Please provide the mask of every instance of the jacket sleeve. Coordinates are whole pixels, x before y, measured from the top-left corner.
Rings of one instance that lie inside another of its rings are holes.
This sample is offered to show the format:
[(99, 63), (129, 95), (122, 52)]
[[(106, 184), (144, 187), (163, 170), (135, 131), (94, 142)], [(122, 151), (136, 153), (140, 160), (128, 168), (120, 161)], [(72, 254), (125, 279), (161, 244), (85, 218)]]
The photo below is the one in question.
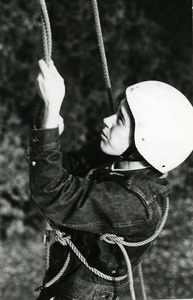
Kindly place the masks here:
[[(31, 198), (38, 206), (45, 216), (46, 219), (57, 226), (63, 226), (78, 230), (82, 230), (99, 233), (104, 232), (121, 232), (125, 231), (128, 234), (133, 224), (138, 226), (140, 231), (146, 220), (146, 212), (143, 206), (139, 204), (139, 199), (132, 193), (128, 194), (126, 190), (114, 182), (108, 181), (97, 183), (88, 179), (70, 174), (68, 170), (68, 165), (65, 169), (65, 161), (60, 150), (59, 136), (56, 129), (48, 129), (46, 130), (38, 130), (32, 131), (29, 153), (30, 185)], [(135, 219), (138, 222), (135, 224)]]

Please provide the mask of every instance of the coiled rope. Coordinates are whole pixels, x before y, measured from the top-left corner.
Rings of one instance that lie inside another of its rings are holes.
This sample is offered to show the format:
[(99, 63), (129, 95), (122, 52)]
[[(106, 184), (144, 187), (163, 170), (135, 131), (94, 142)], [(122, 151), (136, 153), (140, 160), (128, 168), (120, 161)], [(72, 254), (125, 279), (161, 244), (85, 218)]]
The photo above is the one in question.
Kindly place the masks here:
[(98, 7), (97, 0), (92, 0), (92, 6), (95, 24), (95, 26), (97, 37), (98, 43), (101, 59), (103, 71), (103, 74), (108, 97), (109, 101), (110, 110), (113, 115), (114, 113), (114, 108), (113, 99), (112, 90), (109, 73), (107, 61), (104, 44), (103, 40), (103, 36), (102, 32), (100, 19)]
[[(165, 204), (165, 211), (162, 219), (158, 225), (153, 235), (149, 238), (140, 242), (128, 242), (124, 241), (123, 237), (118, 237), (117, 235), (108, 233), (101, 235), (100, 240), (104, 241), (110, 244), (116, 244), (120, 249), (125, 259), (126, 264), (127, 268), (127, 275), (120, 276), (116, 277), (107, 275), (97, 269), (92, 267), (88, 264), (86, 259), (80, 252), (72, 242), (69, 235), (68, 236), (64, 233), (57, 230), (54, 232), (56, 233), (55, 240), (59, 242), (64, 246), (69, 246), (74, 253), (85, 266), (92, 272), (96, 275), (108, 281), (121, 281), (127, 277), (129, 278), (129, 288), (132, 300), (136, 300), (133, 278), (132, 268), (128, 254), (124, 246), (129, 247), (139, 247), (147, 244), (153, 241), (159, 235), (163, 228), (167, 219), (169, 208), (169, 198), (167, 197)], [(70, 256), (68, 256), (66, 261), (65, 261), (64, 265), (60, 271), (53, 279), (41, 286), (36, 289), (36, 291), (46, 288), (50, 286), (60, 278), (67, 268), (68, 264), (70, 260)], [(138, 268), (138, 272), (141, 286), (142, 290), (143, 299), (145, 300), (147, 299), (144, 286), (143, 276), (141, 264), (139, 264)]]

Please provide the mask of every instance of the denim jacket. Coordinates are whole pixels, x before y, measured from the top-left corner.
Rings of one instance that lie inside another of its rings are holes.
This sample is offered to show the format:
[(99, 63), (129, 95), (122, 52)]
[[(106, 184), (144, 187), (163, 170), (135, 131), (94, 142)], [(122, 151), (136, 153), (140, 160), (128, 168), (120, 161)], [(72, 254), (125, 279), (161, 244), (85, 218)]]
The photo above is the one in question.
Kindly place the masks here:
[[(44, 214), (46, 219), (53, 227), (70, 234), (74, 243), (87, 260), (88, 264), (109, 275), (118, 276), (126, 274), (126, 266), (124, 258), (119, 248), (115, 245), (110, 245), (99, 239), (102, 233), (112, 233), (123, 237), (127, 241), (141, 241), (151, 236), (154, 232), (164, 212), (164, 201), (168, 195), (170, 186), (167, 180), (160, 177), (160, 173), (151, 167), (146, 169), (125, 171), (114, 171), (111, 167), (116, 158), (105, 154), (100, 149), (98, 141), (84, 147), (81, 150), (65, 154), (61, 152), (58, 129), (32, 130), (29, 149), (30, 183), (31, 198)], [(43, 291), (38, 299), (48, 299), (57, 295), (62, 295), (64, 299), (105, 299), (95, 296), (101, 293), (109, 293), (109, 299), (114, 299), (122, 292), (127, 280), (118, 283), (109, 282), (96, 276), (83, 265), (76, 256), (72, 254), (70, 263), (67, 270), (60, 280), (49, 289), (46, 297)], [(51, 247), (50, 267), (44, 281), (51, 279), (62, 267), (69, 249), (56, 242)], [(128, 247), (127, 251), (133, 267), (139, 263), (144, 253), (150, 244), (136, 248)], [(90, 170), (94, 170), (88, 177), (87, 175)]]

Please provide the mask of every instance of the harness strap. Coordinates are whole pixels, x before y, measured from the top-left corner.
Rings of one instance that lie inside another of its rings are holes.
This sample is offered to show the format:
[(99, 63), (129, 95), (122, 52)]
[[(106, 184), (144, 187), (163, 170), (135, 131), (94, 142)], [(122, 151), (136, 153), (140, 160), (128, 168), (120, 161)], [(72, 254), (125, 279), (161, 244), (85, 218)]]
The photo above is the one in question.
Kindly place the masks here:
[[(123, 237), (118, 237), (117, 235), (108, 233), (101, 235), (100, 239), (110, 244), (117, 244), (124, 256), (127, 268), (127, 275), (115, 277), (107, 275), (97, 269), (90, 266), (89, 265), (86, 259), (80, 252), (72, 242), (70, 236), (58, 230), (55, 231), (56, 235), (55, 240), (59, 242), (64, 246), (68, 245), (75, 254), (84, 265), (92, 272), (96, 275), (106, 280), (111, 281), (121, 281), (127, 277), (129, 278), (129, 287), (132, 300), (136, 300), (134, 288), (132, 268), (130, 260), (127, 252), (124, 246), (129, 247), (137, 247), (145, 245), (153, 241), (159, 234), (163, 228), (165, 224), (168, 215), (169, 207), (169, 199), (167, 196), (165, 206), (165, 211), (163, 217), (153, 235), (149, 238), (143, 241), (139, 242), (126, 242)], [(42, 286), (38, 287), (36, 291), (46, 288), (50, 286), (60, 278), (67, 268), (70, 260), (70, 253), (69, 253), (63, 267), (57, 275), (51, 280)], [(143, 299), (145, 300), (147, 299), (143, 282), (143, 277), (141, 265), (138, 267), (140, 280), (142, 288)]]
[[(55, 238), (56, 241), (60, 242), (63, 246), (67, 246), (68, 245), (81, 262), (92, 272), (99, 277), (109, 281), (120, 281), (126, 278), (128, 276), (126, 275), (115, 277), (107, 275), (95, 268), (90, 266), (87, 261), (86, 259), (80, 252), (71, 240), (71, 236), (64, 234), (66, 233), (61, 232), (58, 230), (56, 230), (55, 233), (56, 233)], [(47, 288), (57, 281), (63, 274), (66, 270), (70, 261), (70, 253), (69, 253), (65, 262), (62, 268), (58, 274), (51, 280), (43, 285), (35, 289), (35, 291), (39, 291), (45, 288)]]
[(60, 232), (61, 231), (56, 231), (56, 235), (55, 239), (59, 242), (64, 246), (68, 245), (74, 253), (85, 266), (96, 275), (100, 277), (109, 281), (120, 281), (126, 278), (127, 276), (128, 275), (118, 276), (120, 277), (115, 277), (107, 275), (95, 268), (90, 266), (89, 265), (86, 259), (80, 252), (71, 240), (70, 237), (71, 236), (65, 236), (65, 234)]

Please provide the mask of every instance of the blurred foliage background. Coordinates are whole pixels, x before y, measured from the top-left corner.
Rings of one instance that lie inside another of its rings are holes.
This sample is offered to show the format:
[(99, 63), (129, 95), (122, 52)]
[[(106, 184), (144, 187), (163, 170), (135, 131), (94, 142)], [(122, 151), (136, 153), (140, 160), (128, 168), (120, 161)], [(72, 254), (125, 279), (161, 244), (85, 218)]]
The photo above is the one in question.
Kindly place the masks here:
[[(34, 299), (35, 295), (34, 288), (40, 285), (44, 271), (43, 246), (42, 239), (44, 222), (41, 214), (29, 199), (28, 178), (28, 167), (25, 159), (25, 155), (36, 106), (39, 100), (36, 93), (35, 82), (37, 74), (37, 62), (42, 56), (41, 26), (39, 1), (11, 0), (0, 0), (0, 143), (0, 227), (1, 231), (0, 242), (0, 298), (4, 300), (27, 299)], [(176, 87), (192, 101), (191, 38), (191, 1), (178, 0), (172, 1), (160, 0), (132, 1), (126, 0), (106, 1), (98, 0), (105, 44), (116, 107), (123, 97), (127, 86), (140, 81), (152, 79), (164, 81)], [(66, 129), (61, 138), (62, 144), (66, 151), (77, 148), (97, 134), (101, 127), (102, 118), (110, 113), (104, 84), (90, 0), (47, 0), (53, 35), (53, 60), (66, 82), (67, 94), (61, 113), (65, 120)], [(193, 188), (192, 184), (193, 172), (193, 157), (191, 156), (180, 167), (171, 172), (170, 179), (173, 184), (173, 190), (168, 221), (161, 235), (154, 243), (144, 262), (145, 283), (149, 299), (158, 299), (193, 298), (193, 203)]]

